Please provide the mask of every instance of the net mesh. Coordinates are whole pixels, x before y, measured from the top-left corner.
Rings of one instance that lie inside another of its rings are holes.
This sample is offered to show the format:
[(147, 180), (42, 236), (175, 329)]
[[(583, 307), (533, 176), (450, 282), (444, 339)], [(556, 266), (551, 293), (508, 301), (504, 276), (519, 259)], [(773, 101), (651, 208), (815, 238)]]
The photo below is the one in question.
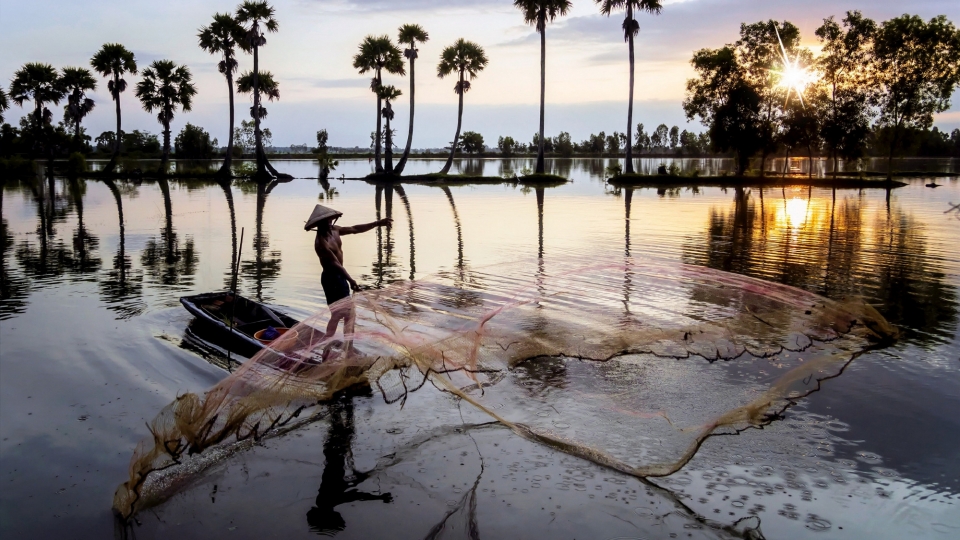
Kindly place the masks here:
[[(795, 288), (701, 267), (654, 261), (624, 261), (578, 266), (568, 263), (539, 261), (496, 268), (496, 272), (446, 273), (425, 281), (405, 282), (343, 300), (301, 322), (203, 395), (184, 394), (163, 409), (149, 425), (151, 435), (138, 445), (131, 460), (129, 477), (116, 491), (113, 508), (125, 518), (172, 495), (212, 455), (225, 455), (251, 441), (295, 427), (337, 392), (354, 385), (368, 384), (388, 402), (403, 405), (410, 394), (428, 384), (460, 397), (523, 437), (637, 477), (670, 475), (684, 465), (708, 437), (762, 424), (836, 374), (874, 343), (896, 337), (896, 330), (860, 299), (832, 300)], [(356, 321), (352, 331), (327, 333), (328, 322), (344, 318)]]

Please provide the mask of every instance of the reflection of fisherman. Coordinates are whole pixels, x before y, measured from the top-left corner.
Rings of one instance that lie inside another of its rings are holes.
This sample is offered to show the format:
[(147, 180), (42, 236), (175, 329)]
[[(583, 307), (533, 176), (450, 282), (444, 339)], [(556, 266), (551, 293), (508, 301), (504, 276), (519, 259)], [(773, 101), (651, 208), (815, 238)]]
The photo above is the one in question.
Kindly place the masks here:
[(318, 204), (305, 225), (305, 231), (316, 227), (315, 250), (322, 266), (321, 282), (327, 302), (331, 307), (331, 318), (327, 327), (325, 339), (333, 337), (341, 320), (345, 319), (344, 334), (349, 335), (353, 334), (354, 314), (354, 305), (349, 299), (351, 288), (355, 291), (359, 290), (358, 285), (343, 266), (342, 235), (363, 233), (379, 226), (392, 224), (392, 219), (388, 218), (369, 223), (347, 227), (336, 226), (335, 223), (342, 213)]

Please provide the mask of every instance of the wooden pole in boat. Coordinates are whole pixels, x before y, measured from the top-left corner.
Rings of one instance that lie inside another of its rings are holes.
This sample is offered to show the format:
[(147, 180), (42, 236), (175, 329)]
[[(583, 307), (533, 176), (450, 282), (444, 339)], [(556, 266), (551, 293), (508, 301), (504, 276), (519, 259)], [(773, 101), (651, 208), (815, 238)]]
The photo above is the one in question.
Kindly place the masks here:
[(230, 331), (230, 340), (227, 345), (228, 357), (228, 371), (232, 372), (232, 359), (230, 346), (234, 335), (233, 331), (235, 314), (235, 308), (237, 301), (238, 271), (241, 258), (244, 233), (244, 229), (242, 226), (240, 241), (238, 248), (238, 254), (233, 266), (233, 273), (231, 285), (231, 290), (233, 297), (231, 304)]

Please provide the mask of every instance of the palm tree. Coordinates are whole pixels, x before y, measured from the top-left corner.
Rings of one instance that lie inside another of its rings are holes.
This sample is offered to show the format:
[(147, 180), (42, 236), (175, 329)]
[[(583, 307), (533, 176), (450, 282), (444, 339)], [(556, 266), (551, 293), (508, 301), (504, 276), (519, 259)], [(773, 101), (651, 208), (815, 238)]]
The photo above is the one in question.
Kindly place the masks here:
[(14, 75), (10, 88), (10, 98), (18, 105), (22, 107), (25, 101), (32, 101), (34, 105), (33, 122), (38, 130), (43, 124), (52, 122), (52, 113), (45, 107), (46, 103), (59, 103), (66, 93), (63, 87), (62, 82), (56, 70), (50, 64), (36, 63), (26, 63)]
[(456, 133), (451, 145), (451, 154), (439, 174), (447, 174), (452, 165), (459, 139), (462, 123), (463, 101), (463, 94), (470, 89), (471, 84), (467, 77), (472, 80), (484, 69), (489, 60), (484, 51), (478, 44), (460, 38), (452, 45), (444, 49), (441, 55), (441, 60), (438, 66), (438, 77), (443, 78), (452, 73), (456, 72), (458, 76), (458, 81), (453, 89), (459, 96), (458, 120)]
[(254, 58), (252, 91), (254, 104), (252, 116), (255, 124), (255, 139), (257, 166), (257, 172), (255, 176), (258, 180), (269, 178), (278, 173), (269, 164), (263, 149), (260, 122), (262, 115), (256, 112), (261, 108), (259, 75), (259, 48), (265, 45), (267, 41), (261, 30), (261, 26), (269, 32), (273, 33), (278, 31), (278, 23), (274, 17), (275, 9), (264, 0), (259, 1), (247, 0), (238, 7), (236, 13), (236, 21), (242, 25), (250, 25), (244, 28), (246, 43), (244, 50), (252, 49)]
[(628, 113), (625, 165), (624, 171), (627, 175), (634, 173), (632, 157), (632, 128), (634, 84), (635, 77), (634, 54), (634, 39), (639, 31), (639, 24), (634, 17), (634, 11), (644, 11), (655, 14), (659, 14), (663, 8), (660, 0), (594, 0), (600, 6), (600, 10), (603, 15), (610, 16), (613, 11), (623, 9), (626, 13), (622, 26), (625, 40), (628, 44), (630, 67)]
[(394, 174), (401, 174), (410, 153), (414, 126), (415, 62), (418, 55), (417, 43), (423, 43), (427, 42), (429, 38), (428, 34), (421, 26), (414, 24), (405, 24), (399, 28), (398, 42), (408, 45), (408, 48), (404, 50), (404, 56), (409, 60), (410, 68), (410, 116), (408, 128), (408, 135), (403, 155), (394, 170)]
[(392, 162), (392, 155), (393, 139), (390, 124), (394, 117), (394, 112), (390, 103), (402, 95), (402, 91), (391, 85), (388, 86), (380, 86), (378, 90), (378, 100), (384, 101), (384, 106), (381, 113), (385, 121), (385, 159), (386, 165), (385, 169), (388, 174), (395, 174)]
[(525, 22), (534, 26), (540, 35), (541, 51), (540, 118), (537, 161), (535, 172), (539, 174), (544, 173), (544, 120), (545, 98), (545, 33), (547, 21), (553, 22), (556, 17), (565, 15), (572, 6), (570, 0), (514, 0), (514, 6), (522, 10)]
[(221, 60), (218, 64), (218, 69), (225, 77), (228, 85), (229, 107), (229, 120), (228, 143), (225, 159), (219, 171), (220, 175), (230, 176), (231, 172), (235, 116), (233, 75), (239, 67), (235, 55), (235, 50), (237, 46), (245, 49), (246, 43), (244, 29), (234, 17), (226, 13), (216, 13), (213, 18), (213, 22), (209, 25), (201, 28), (198, 35), (200, 48), (211, 54), (221, 54)]
[(377, 95), (377, 128), (375, 134), (375, 160), (376, 172), (383, 172), (383, 167), (381, 161), (381, 117), (382, 101), (378, 90), (382, 84), (382, 70), (386, 69), (389, 74), (405, 75), (400, 49), (393, 44), (387, 35), (382, 36), (366, 36), (359, 47), (359, 51), (354, 57), (353, 67), (363, 74), (373, 70), (374, 74), (369, 88)]
[(108, 82), (108, 90), (116, 104), (116, 112), (117, 126), (115, 134), (115, 145), (114, 152), (104, 171), (111, 172), (114, 168), (120, 152), (122, 140), (120, 94), (126, 90), (127, 82), (122, 78), (125, 73), (137, 74), (137, 67), (134, 54), (119, 43), (106, 43), (91, 59), (91, 65), (101, 76), (113, 78)]
[(86, 97), (85, 91), (96, 91), (97, 83), (91, 72), (84, 68), (68, 67), (62, 69), (61, 83), (68, 94), (68, 103), (65, 109), (65, 120), (74, 124), (74, 140), (78, 141), (80, 137), (80, 125), (84, 117), (94, 109), (96, 103), (90, 98)]
[(0, 124), (4, 124), (5, 120), (3, 116), (3, 112), (9, 108), (8, 98), (6, 93), (4, 89), (0, 86)]
[(158, 111), (157, 119), (163, 127), (163, 152), (159, 172), (166, 174), (170, 148), (170, 123), (173, 119), (178, 106), (185, 112), (191, 110), (193, 96), (198, 93), (192, 83), (192, 76), (187, 66), (178, 66), (170, 60), (156, 60), (142, 72), (143, 79), (137, 84), (136, 94), (146, 112), (150, 113)]

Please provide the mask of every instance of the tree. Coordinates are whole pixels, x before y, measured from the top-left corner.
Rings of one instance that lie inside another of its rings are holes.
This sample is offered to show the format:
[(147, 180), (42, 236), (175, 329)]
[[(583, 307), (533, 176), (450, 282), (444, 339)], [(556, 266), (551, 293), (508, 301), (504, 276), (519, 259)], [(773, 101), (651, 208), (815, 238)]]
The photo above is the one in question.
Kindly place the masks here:
[(398, 39), (399, 43), (407, 45), (403, 53), (408, 60), (410, 65), (410, 108), (407, 140), (402, 157), (394, 169), (394, 173), (398, 175), (402, 173), (411, 150), (412, 140), (414, 130), (415, 62), (418, 56), (418, 52), (417, 43), (426, 43), (429, 39), (429, 35), (420, 25), (412, 24), (405, 24), (399, 28)]
[(390, 123), (394, 117), (394, 113), (391, 103), (403, 94), (401, 91), (392, 85), (382, 85), (378, 87), (378, 99), (384, 103), (381, 113), (385, 121), (384, 133), (385, 137), (385, 172), (392, 175), (394, 172), (392, 159), (393, 139), (394, 130), (391, 130)]
[(50, 154), (52, 160), (53, 143), (51, 122), (52, 114), (45, 104), (50, 103), (58, 104), (66, 93), (61, 80), (56, 70), (50, 64), (36, 63), (27, 63), (15, 72), (10, 88), (10, 99), (20, 107), (27, 101), (32, 101), (34, 105), (34, 112), (29, 117), (29, 122), (25, 125), (21, 121), (21, 126), (33, 128), (21, 130), (21, 136), (26, 131), (30, 131), (33, 139), (33, 150), (38, 151), (45, 148)]
[(464, 131), (462, 138), (462, 148), (465, 153), (472, 154), (477, 154), (482, 153), (485, 149), (485, 143), (482, 135), (476, 132), (470, 131)]
[(141, 103), (144, 110), (149, 113), (157, 112), (157, 120), (163, 127), (163, 149), (159, 171), (165, 175), (167, 171), (167, 166), (170, 150), (170, 123), (173, 119), (178, 107), (186, 112), (191, 110), (193, 96), (198, 93), (192, 83), (192, 75), (186, 66), (179, 66), (169, 60), (158, 60), (142, 71), (142, 79), (137, 85), (136, 94)]
[(678, 126), (673, 126), (669, 132), (669, 142), (671, 150), (676, 150), (678, 146), (679, 142), (679, 136), (680, 132)]
[(682, 106), (689, 121), (698, 116), (702, 123), (709, 128), (711, 150), (723, 152), (730, 150), (735, 151), (737, 167), (736, 173), (741, 176), (746, 173), (750, 158), (761, 147), (761, 96), (745, 78), (735, 50), (729, 45), (718, 50), (703, 49), (695, 53), (691, 62), (698, 77), (687, 81), (686, 96)]
[(218, 64), (218, 71), (225, 76), (228, 87), (229, 111), (229, 125), (227, 149), (224, 161), (218, 173), (223, 176), (232, 176), (231, 169), (234, 143), (233, 136), (235, 125), (234, 87), (233, 77), (238, 68), (238, 63), (236, 59), (236, 48), (246, 49), (249, 43), (245, 38), (245, 30), (241, 25), (230, 13), (216, 13), (213, 18), (213, 22), (208, 26), (202, 27), (198, 33), (199, 45), (201, 49), (211, 54), (219, 54), (221, 58)]
[(700, 152), (697, 137), (695, 134), (684, 129), (679, 136), (679, 145), (681, 154), (696, 154)]
[(84, 117), (94, 109), (96, 103), (90, 98), (86, 97), (85, 91), (96, 91), (96, 81), (91, 73), (85, 68), (68, 67), (61, 70), (61, 82), (64, 89), (67, 93), (68, 102), (64, 111), (64, 120), (74, 126), (74, 140), (79, 142), (81, 131), (81, 123)]
[(567, 132), (561, 132), (558, 136), (554, 138), (554, 148), (555, 152), (566, 158), (571, 157), (574, 151), (574, 146), (572, 142), (570, 134)]
[(263, 136), (260, 126), (260, 120), (266, 115), (261, 110), (261, 79), (264, 75), (259, 69), (259, 48), (266, 45), (267, 41), (262, 29), (272, 33), (278, 32), (279, 26), (274, 16), (276, 10), (264, 0), (247, 0), (237, 7), (235, 18), (238, 23), (244, 26), (245, 34), (244, 38), (246, 42), (243, 51), (253, 50), (254, 62), (251, 89), (253, 100), (253, 106), (250, 113), (254, 123), (255, 148), (257, 167), (255, 178), (260, 182), (280, 175), (269, 163), (263, 149)]
[(447, 161), (441, 170), (439, 174), (447, 174), (452, 165), (458, 144), (462, 124), (463, 102), (463, 96), (471, 88), (471, 82), (487, 65), (488, 59), (482, 47), (477, 44), (460, 38), (452, 45), (447, 47), (443, 50), (438, 68), (438, 77), (443, 78), (456, 72), (458, 80), (453, 89), (459, 98), (457, 130), (451, 145), (451, 152)]
[(664, 124), (660, 124), (651, 135), (651, 140), (655, 148), (659, 150), (665, 150), (669, 142), (669, 128)]
[[(248, 153), (256, 148), (256, 143), (255, 124), (253, 120), (242, 120), (240, 127), (234, 128), (234, 137), (236, 146), (240, 148), (244, 153)], [(269, 128), (261, 130), (261, 139), (263, 146), (270, 147), (272, 143), (272, 133)]]
[(833, 162), (833, 169), (835, 178), (839, 168), (839, 158), (852, 159), (860, 156), (865, 145), (869, 130), (871, 112), (868, 104), (871, 88), (868, 83), (869, 67), (872, 56), (872, 41), (877, 27), (873, 21), (862, 16), (859, 11), (847, 12), (842, 28), (832, 17), (824, 19), (823, 24), (814, 32), (824, 46), (817, 65), (828, 92), (827, 114), (829, 121), (821, 122), (821, 136), (828, 149)]
[(513, 156), (516, 150), (517, 146), (516, 140), (509, 136), (500, 136), (498, 140), (497, 146), (499, 151), (503, 157), (509, 157)]
[(643, 123), (638, 123), (636, 130), (636, 139), (634, 148), (640, 153), (647, 149), (651, 148), (653, 143), (650, 136), (645, 131)]
[(879, 108), (879, 126), (889, 128), (888, 155), (888, 178), (892, 173), (893, 155), (901, 141), (906, 128), (929, 129), (933, 121), (933, 114), (946, 111), (950, 106), (950, 97), (960, 81), (960, 64), (956, 61), (960, 54), (960, 32), (943, 16), (933, 17), (927, 24), (918, 16), (904, 15), (882, 23), (875, 36), (873, 50), (876, 93), (872, 103)]
[(326, 155), (328, 152), (328, 133), (326, 129), (318, 130), (316, 134), (317, 146), (315, 152), (321, 155)]
[[(269, 115), (267, 109), (263, 106), (261, 101), (259, 108), (251, 107), (250, 112), (252, 120), (246, 123), (242, 121), (241, 125), (248, 125), (252, 129), (250, 143), (244, 147), (246, 151), (254, 150), (255, 155), (263, 154), (264, 168), (274, 174), (279, 175), (266, 159), (263, 149), (271, 146), (272, 135), (268, 129), (259, 129), (259, 123)], [(269, 101), (276, 101), (280, 100), (279, 84), (274, 78), (271, 72), (262, 72), (255, 78), (252, 72), (248, 71), (241, 74), (237, 81), (237, 92), (244, 94), (253, 94), (255, 79), (259, 87), (261, 97), (265, 95)], [(254, 116), (259, 110), (259, 117)]]
[(539, 141), (535, 173), (543, 174), (545, 169), (544, 160), (544, 139), (545, 93), (545, 34), (547, 22), (553, 22), (557, 17), (566, 15), (572, 5), (570, 0), (514, 0), (514, 6), (523, 12), (524, 22), (533, 26), (540, 35), (541, 54), (540, 59), (540, 106)]
[(625, 135), (621, 134), (615, 131), (612, 134), (606, 137), (606, 152), (612, 155), (616, 155), (619, 154), (620, 149), (622, 146)]
[(0, 86), (0, 124), (3, 124), (5, 120), (3, 116), (3, 112), (9, 108), (9, 104), (7, 95), (4, 89)]
[(216, 149), (216, 141), (211, 139), (210, 134), (200, 127), (187, 123), (186, 125), (176, 137), (174, 143), (175, 153), (178, 159), (209, 159), (214, 156)]
[(780, 138), (781, 145), (785, 146), (787, 163), (789, 163), (789, 153), (795, 148), (802, 148), (806, 149), (809, 162), (809, 176), (812, 177), (813, 168), (812, 159), (813, 152), (821, 147), (821, 112), (826, 99), (826, 95), (821, 88), (815, 88), (813, 92), (808, 92), (804, 101), (794, 100), (788, 104), (783, 122), (783, 132)]
[[(122, 134), (120, 96), (127, 88), (127, 83), (123, 77), (127, 73), (134, 75), (138, 72), (134, 54), (119, 43), (106, 43), (91, 59), (91, 66), (102, 76), (109, 79), (108, 84), (108, 90), (115, 102), (117, 126), (115, 133)], [(114, 169), (121, 150), (122, 135), (115, 137), (115, 148), (110, 160), (103, 170), (110, 173)]]
[(382, 84), (382, 73), (384, 69), (389, 73), (401, 75), (405, 74), (403, 63), (400, 50), (393, 44), (387, 35), (381, 36), (366, 36), (359, 46), (359, 51), (354, 57), (353, 66), (361, 74), (373, 71), (370, 88), (377, 98), (377, 127), (374, 138), (375, 170), (379, 173), (384, 171), (381, 159), (381, 139), (382, 127), (381, 120), (382, 100), (379, 93), (379, 89)]
[(625, 40), (628, 44), (630, 69), (629, 82), (628, 116), (627, 121), (627, 140), (625, 173), (630, 174), (634, 173), (632, 158), (632, 149), (629, 143), (632, 139), (633, 105), (635, 70), (634, 40), (639, 31), (639, 24), (634, 17), (634, 11), (644, 11), (654, 14), (659, 14), (663, 8), (660, 0), (594, 0), (600, 6), (600, 10), (603, 15), (609, 16), (616, 10), (625, 10), (625, 18), (622, 26)]

